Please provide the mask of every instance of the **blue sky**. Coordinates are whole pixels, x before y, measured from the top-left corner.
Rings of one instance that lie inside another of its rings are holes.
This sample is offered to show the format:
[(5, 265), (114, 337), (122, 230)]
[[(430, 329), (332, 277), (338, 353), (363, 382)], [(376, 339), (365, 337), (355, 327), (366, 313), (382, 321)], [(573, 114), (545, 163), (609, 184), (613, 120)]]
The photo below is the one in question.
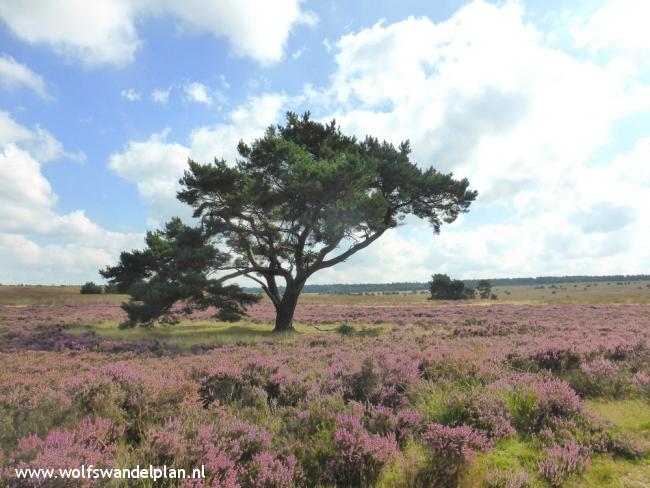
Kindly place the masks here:
[(436, 271), (462, 277), (481, 277), (574, 274), (643, 273), (650, 269), (650, 123), (650, 40), (643, 22), (650, 14), (648, 2), (637, 0), (553, 2), (423, 1), (324, 2), (289, 0), (274, 2), (169, 2), (110, 0), (75, 4), (61, 0), (37, 4), (0, 0), (0, 283), (75, 283), (98, 279), (97, 270), (115, 261), (121, 250), (140, 247), (145, 230), (155, 228), (172, 215), (189, 215), (173, 198), (188, 156), (205, 162), (216, 156), (233, 160), (237, 141), (254, 139), (269, 124), (281, 122), (284, 112), (309, 110), (320, 119), (336, 118), (345, 132), (376, 135), (394, 142), (410, 138), (417, 163), (468, 177), (480, 195), (472, 211), (434, 237), (426, 225), (413, 219), (343, 265), (314, 276), (313, 282), (346, 282), (423, 280)]

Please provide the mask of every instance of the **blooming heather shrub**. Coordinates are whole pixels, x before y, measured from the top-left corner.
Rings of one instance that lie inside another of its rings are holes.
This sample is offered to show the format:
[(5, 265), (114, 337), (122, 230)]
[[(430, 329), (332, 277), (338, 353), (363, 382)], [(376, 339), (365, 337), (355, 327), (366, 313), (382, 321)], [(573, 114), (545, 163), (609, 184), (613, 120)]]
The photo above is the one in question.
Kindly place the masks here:
[(113, 362), (65, 381), (61, 384), (76, 409), (86, 415), (100, 416), (111, 419), (124, 427), (126, 443), (136, 445), (140, 443), (142, 433), (148, 424), (157, 420), (162, 420), (174, 414), (180, 403), (194, 392), (191, 384), (172, 381), (169, 377), (164, 380), (147, 376), (132, 364), (124, 362)]
[(455, 392), (449, 395), (445, 401), (443, 410), (439, 414), (438, 422), (448, 426), (468, 425), (483, 432), (491, 439), (497, 439), (513, 435), (515, 431), (510, 421), (506, 400), (494, 392), (474, 389), (467, 392)]
[(632, 383), (638, 392), (643, 396), (645, 396), (650, 399), (650, 376), (644, 373), (639, 371), (640, 372), (635, 373), (632, 379)]
[(199, 394), (205, 407), (216, 401), (222, 404), (236, 403), (247, 406), (262, 406), (265, 401), (274, 406), (295, 406), (307, 397), (313, 387), (309, 383), (301, 379), (295, 374), (270, 363), (264, 359), (258, 357), (245, 363), (241, 369), (234, 366), (222, 365), (211, 375), (203, 379), (199, 390)]
[(161, 427), (153, 427), (147, 432), (145, 450), (148, 462), (155, 465), (165, 464), (189, 470), (203, 463), (210, 486), (239, 487), (253, 488), (259, 486), (270, 488), (292, 486), (300, 477), (299, 468), (295, 457), (280, 450), (276, 452), (271, 451), (271, 434), (253, 425), (235, 418), (224, 410), (213, 408), (203, 420), (174, 418)]
[(421, 429), (422, 421), (422, 416), (418, 411), (410, 409), (402, 409), (397, 412), (396, 417), (396, 421), (394, 433), (398, 444), (403, 447), (405, 445), (414, 438)]
[(519, 353), (509, 353), (507, 360), (508, 364), (515, 369), (521, 371), (527, 371), (548, 370), (554, 373), (564, 372), (576, 369), (580, 366), (580, 355), (572, 349), (562, 349), (552, 346), (550, 346), (527, 356), (523, 356)]
[(394, 412), (390, 407), (380, 406), (370, 406), (364, 419), (365, 426), (370, 433), (386, 436), (394, 436), (396, 441), (400, 447), (404, 447), (408, 441), (412, 440), (414, 436), (420, 429), (422, 419), (422, 415), (417, 411), (410, 409), (404, 409)]
[(455, 328), (452, 333), (454, 336), (461, 337), (469, 337), (476, 336), (480, 337), (499, 336), (508, 336), (512, 334), (517, 334), (526, 332), (528, 329), (527, 325), (518, 324), (512, 321), (499, 321), (497, 322), (477, 323), (467, 322)]
[(344, 399), (362, 402), (369, 402), (375, 390), (380, 383), (380, 376), (372, 360), (368, 358), (363, 361), (359, 371), (343, 376), (342, 382)]
[(298, 461), (292, 454), (285, 457), (276, 457), (266, 450), (255, 455), (251, 462), (246, 475), (246, 485), (258, 488), (280, 488), (294, 486), (298, 480)]
[(629, 390), (629, 381), (619, 369), (617, 365), (610, 360), (599, 357), (586, 362), (583, 362), (578, 370), (571, 372), (567, 377), (570, 384), (581, 396), (590, 397), (597, 397), (604, 396), (620, 398)]
[(57, 426), (61, 426), (79, 419), (83, 415), (79, 415), (70, 401), (61, 391), (48, 388), (17, 388), (7, 395), (0, 393), (0, 446), (13, 447), (19, 439), (35, 432), (46, 432)]
[(512, 418), (513, 424), (517, 430), (523, 433), (536, 433), (547, 427), (552, 427), (558, 420), (575, 419), (583, 414), (583, 404), (576, 392), (565, 382), (560, 380), (548, 380), (539, 382), (517, 384), (508, 396), (508, 405)]
[(247, 360), (241, 365), (241, 376), (247, 380), (252, 386), (262, 386), (266, 384), (272, 376), (278, 372), (279, 366), (274, 362), (263, 356), (257, 356)]
[(425, 379), (436, 382), (445, 381), (469, 385), (475, 385), (484, 384), (494, 379), (485, 374), (476, 362), (461, 361), (452, 357), (444, 360), (425, 360), (420, 365), (420, 369), (421, 373)]
[(641, 458), (650, 452), (650, 443), (640, 438), (634, 438), (627, 434), (617, 429), (609, 429), (604, 432), (603, 441), (604, 447), (603, 451), (609, 452), (615, 455), (626, 459), (635, 460)]
[(229, 366), (221, 366), (218, 371), (204, 379), (200, 384), (199, 393), (204, 408), (206, 408), (215, 401), (225, 405), (231, 403), (238, 403), (248, 406), (262, 406), (266, 404), (266, 394), (263, 389), (252, 384), (250, 378), (244, 377), (238, 368)]
[(549, 380), (535, 385), (535, 389), (538, 399), (538, 403), (541, 417), (548, 418), (562, 418), (569, 419), (577, 417), (583, 413), (583, 404), (581, 400), (574, 390), (565, 382), (559, 380)]
[(475, 451), (484, 451), (490, 447), (490, 443), (486, 436), (468, 426), (450, 427), (435, 423), (429, 425), (421, 437), (422, 442), (428, 452), (428, 464), (422, 475), (422, 482), (427, 483), (431, 486), (442, 487), (456, 487), (461, 473), (472, 460)]
[(544, 455), (545, 459), (539, 463), (539, 473), (554, 487), (560, 487), (568, 477), (575, 473), (583, 471), (589, 464), (589, 451), (579, 444), (574, 442), (570, 442), (564, 445), (559, 445), (553, 446), (545, 450)]
[(531, 487), (533, 482), (531, 477), (527, 472), (522, 470), (516, 471), (510, 470), (506, 472), (497, 470), (495, 470), (488, 473), (485, 484), (486, 488), (527, 488)]
[(610, 360), (602, 358), (596, 358), (584, 363), (580, 366), (580, 370), (584, 373), (590, 376), (609, 378), (615, 377), (618, 371), (618, 367)]
[(601, 354), (607, 359), (618, 362), (625, 361), (635, 366), (646, 364), (650, 361), (650, 348), (643, 342), (637, 342), (633, 344), (627, 343), (610, 343), (600, 349)]
[[(575, 403), (576, 396), (559, 386), (542, 388), (548, 381), (569, 380), (584, 370), (548, 351), (569, 349), (586, 365), (601, 357), (615, 365), (619, 375), (627, 376), (637, 395), (649, 395), (650, 357), (646, 335), (650, 322), (650, 305), (608, 306), (574, 305), (490, 305), (485, 307), (413, 305), (300, 304), (295, 319), (304, 323), (348, 323), (358, 330), (374, 321), (391, 324), (391, 328), (380, 336), (345, 339), (334, 333), (298, 335), (285, 341), (267, 340), (252, 344), (213, 344), (181, 349), (163, 341), (110, 340), (94, 334), (72, 335), (68, 328), (108, 320), (118, 322), (124, 318), (118, 304), (0, 307), (0, 444), (4, 450), (3, 468), (12, 467), (21, 441), (21, 462), (33, 462), (50, 433), (70, 439), (75, 458), (87, 447), (84, 440), (74, 440), (85, 417), (111, 421), (122, 434), (114, 444), (121, 447), (113, 454), (102, 454), (111, 465), (164, 462), (181, 467), (210, 466), (207, 485), (241, 487), (284, 485), (289, 479), (296, 486), (346, 486), (332, 479), (330, 465), (344, 473), (364, 453), (370, 453), (360, 468), (376, 472), (377, 452), (370, 441), (394, 445), (389, 469), (382, 467), (380, 480), (395, 480), (408, 470), (411, 486), (453, 485), (453, 477), (433, 476), (436, 459), (444, 460), (421, 440), (423, 432), (445, 408), (449, 392), (458, 391), (461, 416), (446, 428), (468, 427), (487, 438), (498, 439), (502, 407), (491, 403), (491, 391), (507, 399), (505, 418), (523, 435), (533, 435), (530, 448), (564, 446), (573, 442), (597, 451), (635, 459), (642, 451), (633, 438), (615, 434), (613, 426), (597, 426)], [(204, 395), (208, 405), (204, 410), (199, 390), (220, 373), (226, 387)], [(500, 327), (488, 333), (453, 337), (452, 330), (460, 325), (477, 330), (496, 323)], [(273, 319), (274, 307), (268, 302), (250, 310), (256, 321)], [(528, 374), (513, 372), (506, 361), (508, 352), (526, 361)], [(360, 421), (360, 429), (339, 421), (343, 415)], [(572, 367), (552, 373), (553, 360)], [(511, 323), (530, 325), (503, 335)], [(415, 404), (425, 417), (426, 424), (409, 408)], [(347, 462), (337, 466), (341, 450), (347, 453)], [(198, 486), (187, 479), (186, 488)], [(424, 462), (429, 467), (418, 476)], [(370, 368), (362, 363), (369, 357)]]
[(301, 402), (306, 399), (313, 387), (306, 381), (302, 380), (295, 374), (288, 371), (281, 371), (272, 375), (266, 383), (264, 387), (270, 401), (274, 402), (280, 406), (296, 406)]
[(395, 408), (405, 405), (407, 392), (419, 383), (421, 379), (417, 361), (400, 359), (399, 355), (382, 351), (376, 351), (377, 361), (370, 358), (364, 359), (356, 371), (348, 372), (339, 365), (333, 366), (330, 370), (329, 377), (322, 383), (322, 391), (331, 392), (339, 390), (346, 401), (366, 402), (375, 405), (383, 405)]
[(395, 454), (397, 447), (393, 435), (385, 436), (368, 433), (362, 426), (361, 420), (354, 416), (339, 416), (337, 420), (338, 427), (333, 436), (334, 455), (326, 464), (326, 479), (340, 486), (373, 486), (380, 475), (383, 467), (389, 463)]
[[(43, 438), (33, 435), (24, 438), (19, 441), (10, 461), (10, 466), (18, 468), (41, 468), (45, 467), (55, 469), (77, 467), (84, 464), (100, 467), (108, 467), (114, 465), (114, 458), (123, 429), (110, 420), (99, 418), (94, 419), (84, 418), (77, 425), (74, 430), (64, 431), (54, 430)], [(25, 486), (26, 481), (22, 479), (19, 486)], [(89, 485), (97, 480), (85, 480)], [(39, 485), (38, 480), (33, 479), (34, 485)]]

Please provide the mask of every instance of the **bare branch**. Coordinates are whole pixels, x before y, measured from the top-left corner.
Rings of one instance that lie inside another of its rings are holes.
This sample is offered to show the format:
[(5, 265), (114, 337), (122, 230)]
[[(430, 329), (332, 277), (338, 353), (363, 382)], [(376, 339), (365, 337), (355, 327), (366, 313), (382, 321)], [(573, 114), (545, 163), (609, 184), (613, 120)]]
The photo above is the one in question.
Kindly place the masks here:
[(357, 244), (356, 244), (351, 247), (346, 251), (339, 255), (331, 259), (323, 261), (315, 266), (311, 272), (326, 268), (340, 263), (344, 261), (355, 253), (369, 245), (377, 239), (384, 233), (386, 229), (384, 229), (373, 234)]

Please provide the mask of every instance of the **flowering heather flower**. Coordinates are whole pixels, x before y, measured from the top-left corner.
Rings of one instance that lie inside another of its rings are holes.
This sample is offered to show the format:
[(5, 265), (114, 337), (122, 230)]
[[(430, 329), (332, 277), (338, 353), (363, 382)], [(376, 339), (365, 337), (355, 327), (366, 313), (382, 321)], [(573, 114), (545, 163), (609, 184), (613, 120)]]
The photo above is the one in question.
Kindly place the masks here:
[(580, 369), (583, 373), (589, 376), (606, 379), (613, 379), (616, 375), (618, 371), (618, 367), (612, 361), (602, 358), (597, 358), (581, 364)]
[(461, 472), (472, 460), (475, 452), (485, 450), (490, 447), (490, 442), (484, 435), (468, 426), (450, 427), (435, 423), (429, 425), (421, 437), (422, 442), (429, 453), (427, 481), (433, 486), (457, 486), (457, 481)]
[(298, 477), (298, 462), (294, 455), (289, 455), (284, 459), (278, 458), (267, 451), (263, 451), (254, 456), (248, 470), (247, 480), (251, 487), (268, 488), (280, 488), (293, 486)]
[(467, 392), (450, 394), (445, 403), (446, 409), (440, 420), (443, 424), (454, 426), (465, 424), (483, 432), (491, 439), (497, 439), (513, 435), (516, 431), (511, 424), (505, 399), (496, 392), (480, 388)]
[[(71, 335), (68, 327), (103, 320), (124, 320), (118, 304), (0, 307), (0, 444), (5, 451), (0, 466), (32, 465), (37, 458), (51, 458), (77, 466), (79, 457), (108, 462), (167, 464), (188, 468), (204, 464), (209, 476), (207, 485), (231, 487), (276, 486), (356, 485), (375, 480), (386, 464), (411, 459), (405, 449), (410, 441), (425, 445), (429, 477), (421, 486), (452, 486), (475, 451), (487, 448), (488, 442), (510, 434), (513, 426), (523, 434), (535, 434), (543, 446), (568, 446), (577, 439), (592, 449), (633, 458), (638, 450), (628, 442), (599, 430), (571, 385), (589, 369), (603, 375), (612, 368), (641, 394), (648, 394), (650, 305), (490, 305), (482, 306), (425, 304), (367, 305), (350, 304), (298, 305), (295, 320), (304, 323), (350, 323), (358, 330), (373, 323), (391, 324), (376, 336), (360, 334), (343, 339), (336, 334), (297, 334), (289, 340), (241, 344), (202, 345), (185, 351), (162, 342), (109, 340), (93, 334)], [(459, 393), (458, 414), (442, 426), (423, 425), (420, 413), (412, 409), (433, 390), (447, 387)], [(273, 305), (261, 302), (250, 309), (255, 321), (273, 318)], [(100, 436), (113, 440), (97, 451), (93, 440)], [(190, 316), (189, 321), (213, 314), (213, 310)], [(453, 336), (456, 328), (469, 331)]]
[(386, 436), (370, 434), (362, 427), (361, 420), (354, 416), (339, 416), (337, 422), (339, 427), (334, 434), (334, 457), (327, 462), (327, 477), (330, 481), (347, 486), (363, 486), (372, 485), (379, 475), (383, 467), (391, 461), (397, 449), (393, 435)]
[(534, 390), (537, 396), (539, 408), (544, 414), (549, 417), (570, 418), (583, 412), (583, 402), (572, 388), (566, 382), (559, 380), (550, 380), (534, 385)]
[(300, 477), (298, 462), (294, 456), (271, 453), (271, 434), (253, 425), (235, 418), (222, 409), (211, 412), (219, 417), (210, 423), (183, 422), (180, 418), (171, 419), (161, 428), (152, 428), (147, 435), (148, 442), (147, 453), (153, 464), (167, 464), (188, 469), (203, 464), (213, 486), (241, 487), (245, 486), (275, 488), (290, 486)]
[[(11, 459), (11, 465), (19, 469), (28, 468), (50, 468), (54, 469), (75, 467), (80, 465), (109, 466), (114, 465), (114, 458), (123, 429), (110, 420), (98, 418), (93, 420), (84, 417), (73, 431), (53, 431), (43, 438), (33, 435), (20, 439)], [(94, 484), (98, 480), (84, 480), (83, 485)], [(38, 480), (31, 480), (37, 485)]]
[(468, 463), (472, 460), (474, 452), (486, 450), (490, 447), (490, 443), (486, 436), (468, 426), (450, 427), (434, 423), (429, 425), (421, 437), (424, 444), (439, 456), (451, 460), (463, 463)]
[(545, 459), (539, 463), (539, 473), (546, 478), (553, 487), (559, 487), (571, 474), (583, 471), (589, 464), (589, 451), (579, 444), (574, 442), (570, 442), (561, 446), (557, 445), (547, 449), (545, 452)]
[(638, 372), (633, 375), (632, 381), (633, 385), (637, 388), (643, 393), (650, 397), (650, 376), (642, 372)]
[(522, 470), (516, 471), (510, 471), (506, 472), (500, 471), (495, 471), (489, 472), (486, 481), (487, 488), (529, 488), (532, 484), (532, 479), (528, 473)]

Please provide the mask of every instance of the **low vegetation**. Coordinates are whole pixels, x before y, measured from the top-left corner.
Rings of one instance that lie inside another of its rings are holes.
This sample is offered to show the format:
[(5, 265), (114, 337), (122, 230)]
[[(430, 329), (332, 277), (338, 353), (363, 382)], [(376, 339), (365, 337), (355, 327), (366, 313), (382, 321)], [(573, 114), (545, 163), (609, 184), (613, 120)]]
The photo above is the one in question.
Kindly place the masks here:
[(650, 312), (647, 305), (517, 305), (477, 300), (460, 305), (410, 301), (408, 294), (402, 303), (321, 303), (315, 298), (297, 307), (295, 334), (280, 336), (270, 331), (275, 308), (265, 301), (253, 306), (247, 321), (238, 324), (216, 323), (199, 314), (173, 327), (157, 325), (150, 329), (118, 330), (125, 316), (117, 303), (102, 301), (0, 308), (2, 372), (0, 376), (0, 464), (8, 486), (26, 486), (11, 479), (12, 468), (47, 464), (55, 467), (166, 464), (188, 469), (205, 464), (208, 486), (273, 487), (458, 487), (642, 486), (648, 475), (650, 428), (650, 345), (647, 340)]

